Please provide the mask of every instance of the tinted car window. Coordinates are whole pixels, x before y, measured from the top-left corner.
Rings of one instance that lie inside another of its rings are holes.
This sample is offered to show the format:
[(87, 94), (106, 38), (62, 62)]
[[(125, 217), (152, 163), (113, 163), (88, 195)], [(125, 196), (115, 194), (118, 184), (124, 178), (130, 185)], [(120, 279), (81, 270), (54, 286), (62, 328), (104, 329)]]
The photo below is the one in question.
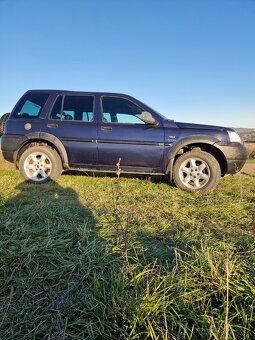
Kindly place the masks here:
[(143, 111), (141, 108), (132, 102), (126, 99), (117, 97), (102, 97), (102, 118), (103, 122), (117, 123), (134, 124), (146, 124), (138, 117)]
[(67, 96), (64, 98), (63, 113), (63, 119), (75, 120), (88, 121), (92, 121), (93, 119), (93, 96)]
[(14, 111), (13, 116), (19, 118), (24, 118), (26, 117), (35, 118), (39, 116), (43, 107), (45, 104), (49, 96), (49, 94), (45, 93), (29, 93), (22, 97)]
[(73, 121), (80, 121), (89, 122), (93, 121), (94, 116), (93, 111), (93, 96), (64, 96), (63, 110), (62, 107), (62, 103), (63, 97), (59, 96), (55, 103), (51, 112), (50, 119), (57, 119)]

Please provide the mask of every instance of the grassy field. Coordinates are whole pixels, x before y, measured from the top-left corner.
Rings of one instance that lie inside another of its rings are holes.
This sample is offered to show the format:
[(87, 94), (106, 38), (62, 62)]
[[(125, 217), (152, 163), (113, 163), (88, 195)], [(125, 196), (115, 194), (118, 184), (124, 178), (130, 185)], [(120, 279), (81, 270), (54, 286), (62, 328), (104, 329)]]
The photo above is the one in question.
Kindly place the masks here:
[(255, 339), (255, 240), (254, 235), (255, 213), (255, 177), (241, 175), (229, 176), (223, 179), (215, 192), (203, 196), (198, 193), (187, 193), (170, 186), (162, 180), (134, 178), (97, 177), (65, 174), (55, 183), (37, 186), (24, 183), (16, 170), (0, 159), (0, 254), (0, 339)]

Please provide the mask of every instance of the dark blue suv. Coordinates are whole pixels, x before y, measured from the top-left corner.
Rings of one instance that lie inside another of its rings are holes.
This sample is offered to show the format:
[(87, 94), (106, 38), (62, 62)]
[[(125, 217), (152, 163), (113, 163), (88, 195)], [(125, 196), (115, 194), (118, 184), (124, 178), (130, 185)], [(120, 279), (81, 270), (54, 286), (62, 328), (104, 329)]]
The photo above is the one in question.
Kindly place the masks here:
[(76, 92), (53, 90), (32, 90), (25, 93), (13, 109), (5, 123), (5, 128), (1, 143), (2, 152), (5, 159), (15, 164), (26, 181), (34, 183), (43, 183), (49, 180), (56, 180), (64, 170), (74, 170), (116, 172), (116, 164), (120, 158), (121, 172), (160, 175), (166, 174), (170, 182), (174, 182), (178, 187), (187, 190), (199, 190), (206, 192), (215, 188), (221, 175), (237, 173), (244, 165), (246, 158), (246, 150), (238, 135), (233, 129), (213, 126), (175, 122), (166, 118), (141, 102), (127, 95), (112, 93)]

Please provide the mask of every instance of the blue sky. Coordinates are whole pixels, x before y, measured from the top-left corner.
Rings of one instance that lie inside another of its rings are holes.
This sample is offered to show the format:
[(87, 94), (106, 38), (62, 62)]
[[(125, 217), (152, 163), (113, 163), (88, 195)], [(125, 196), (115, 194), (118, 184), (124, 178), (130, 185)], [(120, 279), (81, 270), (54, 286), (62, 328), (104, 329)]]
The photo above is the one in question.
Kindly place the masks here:
[(255, 127), (255, 0), (100, 0), (0, 0), (0, 115), (11, 110), (18, 99), (28, 89), (44, 88), (89, 91), (106, 91), (127, 93), (144, 102), (166, 116), (177, 121), (182, 121), (239, 127)]

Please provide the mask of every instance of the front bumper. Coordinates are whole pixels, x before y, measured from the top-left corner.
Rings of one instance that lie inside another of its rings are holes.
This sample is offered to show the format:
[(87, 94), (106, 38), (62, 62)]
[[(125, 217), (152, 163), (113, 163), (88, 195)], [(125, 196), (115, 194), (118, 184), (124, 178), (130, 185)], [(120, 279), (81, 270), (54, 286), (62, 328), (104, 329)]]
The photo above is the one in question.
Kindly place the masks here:
[(225, 173), (228, 174), (233, 174), (238, 172), (241, 170), (245, 163), (247, 158), (247, 151), (244, 145), (244, 144), (236, 142), (236, 143), (231, 142), (233, 143), (222, 143), (216, 144), (217, 146), (221, 151), (224, 155), (226, 160), (226, 166)]
[(3, 135), (1, 138), (1, 149), (4, 159), (10, 162), (15, 163), (16, 163), (17, 155), (18, 151), (21, 147), (27, 140), (27, 137), (23, 135)]

